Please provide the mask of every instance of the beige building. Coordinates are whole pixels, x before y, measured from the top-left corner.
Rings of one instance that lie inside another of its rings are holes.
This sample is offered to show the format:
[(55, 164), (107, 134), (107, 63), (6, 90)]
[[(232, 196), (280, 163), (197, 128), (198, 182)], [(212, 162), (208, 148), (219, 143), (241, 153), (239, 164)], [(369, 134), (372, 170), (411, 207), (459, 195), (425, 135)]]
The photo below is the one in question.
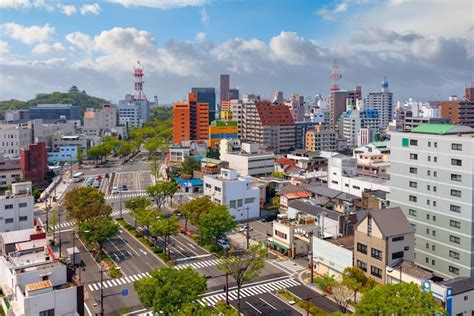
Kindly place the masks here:
[(314, 130), (307, 131), (306, 136), (305, 149), (308, 151), (337, 151), (337, 146), (336, 141), (337, 137), (336, 132), (332, 129), (325, 130), (323, 125), (317, 125)]
[(361, 270), (365, 271), (366, 275), (375, 279), (379, 283), (386, 284), (386, 267), (391, 266), (398, 261), (405, 260), (414, 261), (414, 231), (401, 209), (398, 207), (387, 209), (371, 210), (356, 224), (354, 239), (354, 265), (358, 266)]
[(88, 109), (84, 114), (83, 134), (91, 136), (101, 136), (105, 134), (114, 130), (118, 124), (118, 115), (117, 108), (109, 104), (104, 104), (102, 109), (96, 110), (92, 109)]
[(19, 159), (4, 159), (1, 153), (0, 156), (0, 190), (7, 189), (11, 184), (17, 182), (20, 178), (20, 182), (23, 177)]

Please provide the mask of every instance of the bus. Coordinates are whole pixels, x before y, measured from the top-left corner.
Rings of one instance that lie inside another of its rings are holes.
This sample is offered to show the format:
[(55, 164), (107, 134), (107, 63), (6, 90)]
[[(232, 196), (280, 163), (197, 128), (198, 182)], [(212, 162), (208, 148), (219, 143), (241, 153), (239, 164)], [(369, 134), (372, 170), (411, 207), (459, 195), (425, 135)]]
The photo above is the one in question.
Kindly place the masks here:
[(73, 182), (79, 182), (83, 180), (84, 178), (84, 173), (82, 172), (77, 172), (79, 173), (74, 173), (72, 179), (73, 177)]

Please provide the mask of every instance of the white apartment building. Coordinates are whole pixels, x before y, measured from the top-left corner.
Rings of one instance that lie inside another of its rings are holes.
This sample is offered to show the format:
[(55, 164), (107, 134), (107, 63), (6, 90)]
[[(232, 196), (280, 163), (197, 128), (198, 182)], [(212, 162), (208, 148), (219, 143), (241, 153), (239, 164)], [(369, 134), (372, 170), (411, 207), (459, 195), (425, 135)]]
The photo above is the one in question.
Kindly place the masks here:
[(339, 154), (328, 159), (328, 187), (337, 190), (352, 194), (362, 198), (362, 192), (369, 190), (380, 190), (386, 192), (391, 192), (386, 179), (371, 177), (357, 174), (357, 158), (346, 156)]
[(128, 126), (133, 127), (140, 127), (149, 119), (150, 113), (150, 105), (154, 103), (144, 100), (139, 100), (135, 99), (132, 95), (127, 94), (124, 100), (120, 100), (118, 106), (117, 105), (119, 120), (119, 124)]
[(379, 127), (382, 129), (388, 127), (389, 123), (393, 118), (394, 107), (393, 106), (393, 93), (389, 91), (389, 84), (385, 79), (381, 84), (381, 92), (371, 93), (368, 94), (366, 100), (366, 108), (373, 109), (377, 110), (379, 117)]
[(240, 151), (229, 152), (227, 146), (222, 146), (222, 142), (221, 140), (220, 153), (220, 160), (229, 162), (229, 168), (235, 170), (242, 176), (250, 176), (269, 175), (274, 171), (275, 155), (273, 152), (259, 150), (259, 144), (242, 143)]
[(110, 104), (104, 104), (102, 108), (97, 110), (92, 109), (88, 109), (84, 114), (84, 122), (82, 130), (84, 134), (92, 136), (102, 136), (107, 132), (111, 132), (118, 124), (118, 114), (117, 107)]
[(474, 274), (474, 236), (473, 232), (474, 212), (474, 129), (466, 126), (443, 124), (423, 124), (407, 132), (390, 132), (391, 161), (389, 186), (390, 190), (389, 199), (391, 206), (400, 206), (416, 231), (416, 264), (432, 271), (438, 276), (449, 277), (465, 276), (473, 278)]
[(0, 232), (6, 232), (30, 228), (33, 227), (34, 213), (34, 198), (32, 195), (32, 182), (22, 182), (20, 183), (13, 183), (11, 192), (7, 191), (5, 195), (0, 196)]
[(347, 144), (349, 147), (353, 147), (357, 146), (358, 142), (358, 138), (359, 132), (362, 128), (367, 129), (378, 129), (380, 125), (379, 118), (377, 111), (369, 109), (361, 110), (350, 109), (343, 113), (342, 118), (343, 129), (342, 133), (343, 137), (347, 140)]
[(17, 124), (0, 124), (0, 151), (4, 156), (8, 158), (12, 158), (19, 157), (21, 147), (22, 148), (27, 148), (31, 142), (32, 138), (31, 129), (27, 127), (29, 126)]
[(217, 175), (208, 175), (204, 176), (204, 195), (210, 197), (213, 202), (219, 204), (228, 206), (231, 213), (235, 217), (236, 221), (244, 221), (248, 218), (258, 218), (260, 215), (260, 190), (257, 184), (252, 182), (252, 177), (246, 176), (239, 176), (235, 170), (227, 169), (221, 169), (221, 173)]
[[(18, 231), (0, 234), (0, 243), (3, 253), (0, 257), (0, 283), (4, 297), (0, 299), (2, 306), (6, 311), (6, 315), (17, 316), (28, 316), (32, 315), (47, 316), (55, 315), (72, 316), (79, 315), (78, 311), (82, 310), (83, 300), (78, 300), (82, 295), (82, 287), (76, 287), (67, 276), (67, 268), (65, 264), (57, 260), (56, 255), (49, 246), (44, 232), (40, 229), (33, 228)], [(9, 303), (9, 309), (5, 302), (6, 298)]]

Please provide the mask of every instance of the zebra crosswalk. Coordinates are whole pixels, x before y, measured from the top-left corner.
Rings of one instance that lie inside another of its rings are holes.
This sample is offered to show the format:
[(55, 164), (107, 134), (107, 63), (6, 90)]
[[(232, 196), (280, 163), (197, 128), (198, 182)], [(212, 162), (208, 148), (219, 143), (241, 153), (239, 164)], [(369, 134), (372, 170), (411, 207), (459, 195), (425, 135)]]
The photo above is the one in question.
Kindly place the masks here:
[(206, 267), (215, 266), (219, 264), (222, 260), (220, 259), (212, 259), (214, 260), (201, 261), (177, 265), (174, 267), (179, 270), (182, 269), (190, 267), (191, 268), (196, 269), (200, 269)]
[[(75, 225), (76, 224), (75, 220), (71, 220), (66, 222), (60, 223), (51, 227), (53, 228), (51, 229), (56, 230), (65, 229)], [(111, 214), (112, 217), (118, 216), (120, 215), (120, 211), (113, 211)], [(128, 213), (130, 211), (127, 209), (123, 209), (122, 212), (122, 214)]]
[[(104, 289), (127, 284), (137, 281), (145, 277), (151, 277), (149, 273), (147, 271), (146, 273), (142, 273), (134, 275), (127, 276), (120, 278), (114, 279), (110, 279), (102, 282), (103, 286)], [(95, 282), (97, 283), (92, 283), (88, 285), (88, 289), (92, 292), (95, 291), (100, 290), (101, 286), (101, 282)]]
[(105, 196), (105, 200), (112, 200), (121, 199), (125, 199), (142, 196), (146, 196), (149, 195), (145, 192), (129, 192), (131, 193), (113, 194), (112, 194)]
[[(260, 294), (278, 291), (279, 290), (301, 285), (300, 283), (290, 277), (289, 279), (286, 279), (277, 281), (241, 288), (240, 293), (240, 297), (243, 298)], [(219, 301), (225, 300), (225, 291), (224, 293), (214, 294), (214, 295), (202, 297), (198, 302), (203, 306), (207, 305), (211, 306), (215, 306)], [(228, 292), (230, 302), (237, 299), (237, 289)]]
[(280, 261), (276, 260), (269, 260), (270, 262), (279, 267), (291, 273), (294, 273), (299, 272), (306, 269), (305, 267), (291, 260)]

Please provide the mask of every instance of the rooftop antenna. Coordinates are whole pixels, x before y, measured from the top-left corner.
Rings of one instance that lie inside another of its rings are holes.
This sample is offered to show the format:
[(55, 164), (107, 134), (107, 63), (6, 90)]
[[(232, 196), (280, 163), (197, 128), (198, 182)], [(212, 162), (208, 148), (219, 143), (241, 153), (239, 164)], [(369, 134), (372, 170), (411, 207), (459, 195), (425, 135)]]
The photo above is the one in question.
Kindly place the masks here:
[(134, 69), (133, 75), (135, 79), (134, 84), (134, 88), (135, 92), (134, 99), (137, 100), (146, 100), (146, 97), (143, 92), (143, 83), (144, 83), (143, 79), (144, 73), (142, 68), (141, 67), (140, 62), (138, 59), (137, 64), (137, 65)]
[(339, 91), (340, 89), (338, 82), (341, 78), (343, 76), (339, 73), (339, 69), (336, 60), (334, 60), (331, 66), (331, 73), (330, 78), (332, 81), (333, 82), (331, 86), (331, 92)]

